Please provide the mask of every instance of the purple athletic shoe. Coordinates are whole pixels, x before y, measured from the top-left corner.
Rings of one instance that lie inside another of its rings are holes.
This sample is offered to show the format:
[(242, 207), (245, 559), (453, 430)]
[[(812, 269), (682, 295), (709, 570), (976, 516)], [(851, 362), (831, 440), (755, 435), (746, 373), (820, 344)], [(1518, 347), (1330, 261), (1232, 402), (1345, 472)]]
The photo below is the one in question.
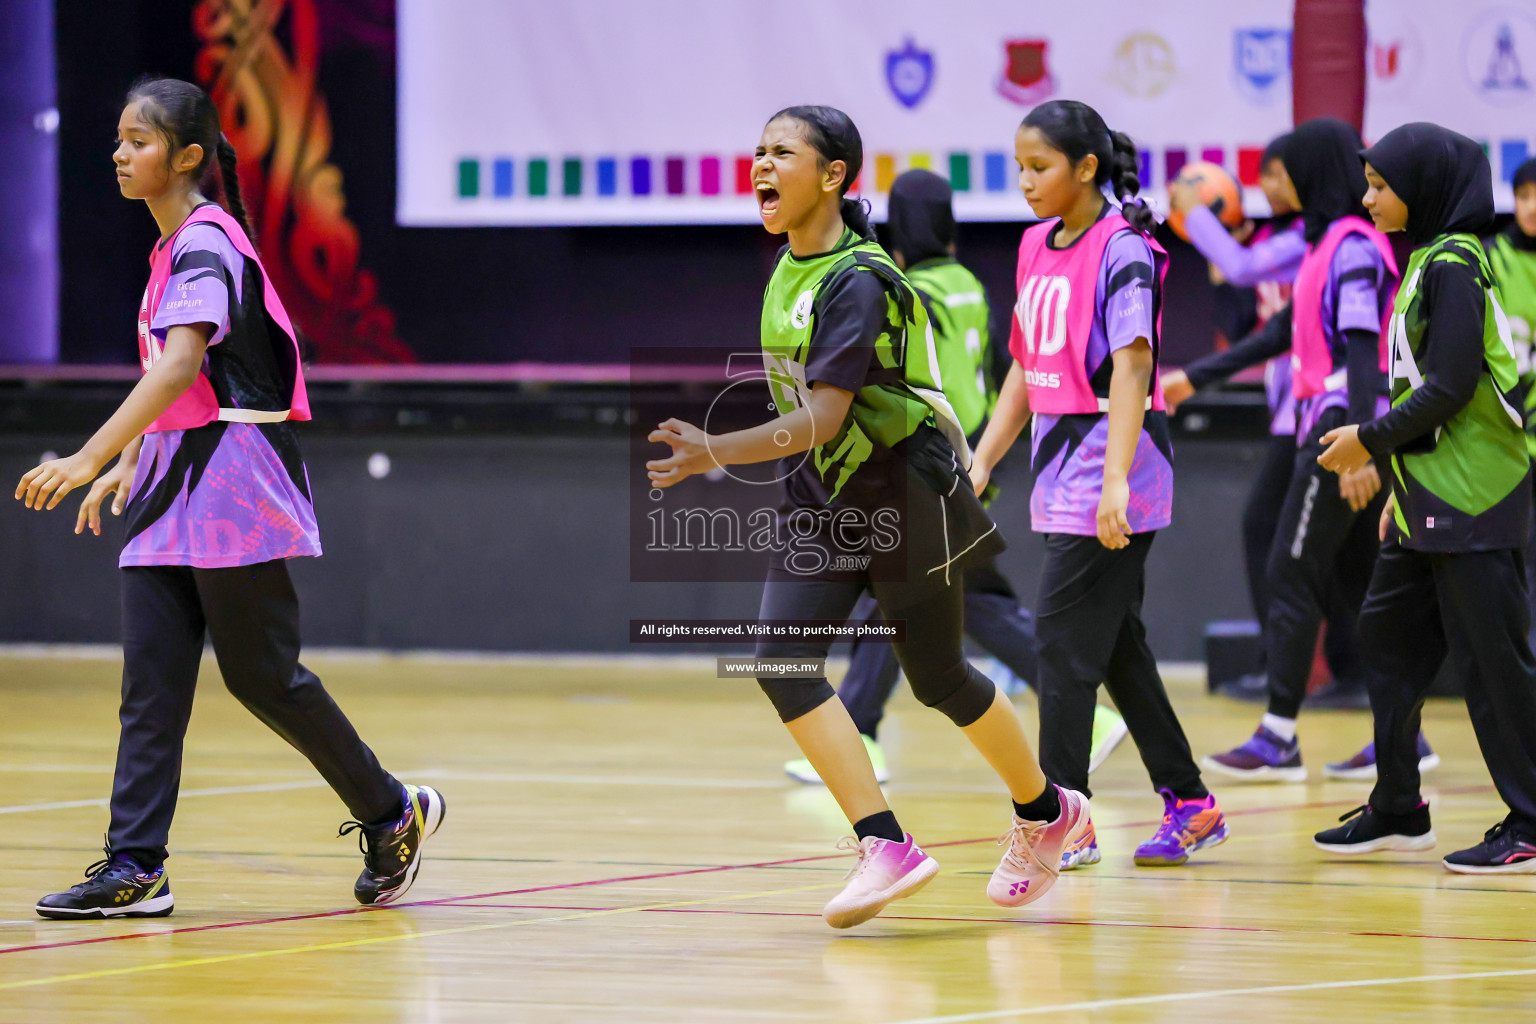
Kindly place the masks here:
[[(1324, 771), (1326, 777), (1344, 780), (1358, 780), (1375, 781), (1378, 774), (1374, 742), (1370, 742), (1348, 761), (1326, 764)], [(1420, 760), (1419, 767), (1420, 773), (1432, 770), (1440, 765), (1441, 761), (1439, 755), (1433, 752), (1421, 731), (1417, 740), (1417, 748)]]
[(1307, 777), (1307, 770), (1302, 764), (1297, 739), (1288, 742), (1261, 725), (1249, 740), (1231, 751), (1207, 756), (1201, 762), (1203, 767), (1219, 774), (1242, 779), (1271, 782), (1303, 782)]
[(1198, 800), (1177, 799), (1169, 790), (1159, 790), (1165, 802), (1165, 815), (1157, 833), (1137, 847), (1133, 860), (1140, 866), (1177, 866), (1187, 862), (1190, 853), (1222, 843), (1229, 837), (1229, 830), (1213, 794)]

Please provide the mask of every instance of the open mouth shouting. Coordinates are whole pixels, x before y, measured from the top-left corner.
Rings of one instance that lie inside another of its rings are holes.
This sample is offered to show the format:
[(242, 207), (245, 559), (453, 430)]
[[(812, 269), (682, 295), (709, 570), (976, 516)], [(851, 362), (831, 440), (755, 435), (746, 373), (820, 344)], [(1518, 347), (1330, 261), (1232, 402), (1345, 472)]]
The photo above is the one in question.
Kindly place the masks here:
[(766, 181), (760, 180), (756, 182), (756, 194), (761, 216), (766, 219), (771, 217), (777, 212), (779, 204), (779, 191)]

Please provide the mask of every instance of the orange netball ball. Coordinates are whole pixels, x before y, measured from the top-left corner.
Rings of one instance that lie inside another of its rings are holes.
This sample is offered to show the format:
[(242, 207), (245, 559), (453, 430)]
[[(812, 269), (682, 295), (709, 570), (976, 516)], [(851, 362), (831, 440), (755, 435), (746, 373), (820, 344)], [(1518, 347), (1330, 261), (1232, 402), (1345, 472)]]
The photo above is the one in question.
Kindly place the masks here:
[[(1185, 164), (1175, 181), (1195, 187), (1202, 203), (1214, 212), (1220, 221), (1230, 229), (1242, 224), (1244, 217), (1240, 186), (1220, 165), (1203, 161)], [(1181, 239), (1188, 241), (1183, 212), (1171, 212), (1166, 221)]]

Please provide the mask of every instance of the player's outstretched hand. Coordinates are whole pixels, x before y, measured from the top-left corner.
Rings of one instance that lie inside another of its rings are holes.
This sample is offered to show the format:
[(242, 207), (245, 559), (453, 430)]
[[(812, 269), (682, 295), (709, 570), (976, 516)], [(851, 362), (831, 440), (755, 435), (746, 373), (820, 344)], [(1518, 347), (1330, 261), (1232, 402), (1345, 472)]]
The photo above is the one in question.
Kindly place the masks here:
[(90, 483), (100, 471), (102, 465), (82, 452), (70, 456), (45, 462), (31, 470), (22, 477), (15, 493), (15, 499), (23, 501), (26, 507), (37, 510), (52, 509), (72, 490)]
[(646, 466), (650, 480), (657, 487), (669, 487), (696, 473), (705, 472), (716, 465), (709, 450), (708, 437), (703, 430), (691, 424), (674, 418), (662, 422), (647, 436), (650, 442), (668, 444), (672, 450), (671, 455), (665, 458), (647, 461)]
[(111, 512), (115, 517), (121, 515), (128, 501), (137, 465), (120, 460), (112, 470), (98, 478), (92, 485), (80, 507), (74, 532), (78, 536), (87, 526), (95, 536), (100, 536), (101, 530), (100, 504), (108, 495), (112, 495)]
[(1168, 184), (1169, 201), (1171, 212), (1180, 213), (1185, 213), (1202, 204), (1199, 189), (1192, 183), (1177, 179)]
[(1193, 395), (1195, 390), (1183, 370), (1173, 370), (1161, 377), (1161, 383), (1168, 413), (1176, 412), (1177, 407)]

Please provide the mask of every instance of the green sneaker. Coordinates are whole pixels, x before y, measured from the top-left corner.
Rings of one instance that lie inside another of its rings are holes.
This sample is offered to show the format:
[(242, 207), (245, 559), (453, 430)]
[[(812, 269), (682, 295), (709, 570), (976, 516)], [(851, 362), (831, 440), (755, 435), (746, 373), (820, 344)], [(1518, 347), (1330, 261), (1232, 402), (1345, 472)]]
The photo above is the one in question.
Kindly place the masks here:
[[(890, 778), (885, 756), (878, 742), (871, 737), (860, 734), (872, 764), (877, 782), (881, 784), (889, 782)], [(808, 760), (804, 758), (787, 761), (783, 768), (789, 776), (799, 782), (810, 785), (822, 784), (822, 780)]]
[(1122, 717), (1112, 708), (1102, 705), (1096, 705), (1093, 723), (1092, 740), (1089, 769), (1090, 773), (1096, 771), (1128, 734), (1128, 729)]

